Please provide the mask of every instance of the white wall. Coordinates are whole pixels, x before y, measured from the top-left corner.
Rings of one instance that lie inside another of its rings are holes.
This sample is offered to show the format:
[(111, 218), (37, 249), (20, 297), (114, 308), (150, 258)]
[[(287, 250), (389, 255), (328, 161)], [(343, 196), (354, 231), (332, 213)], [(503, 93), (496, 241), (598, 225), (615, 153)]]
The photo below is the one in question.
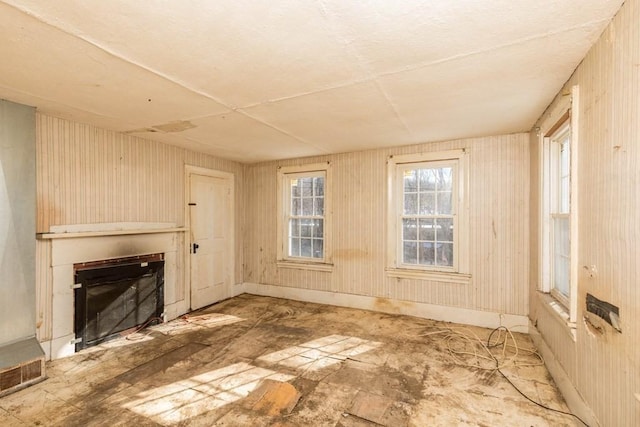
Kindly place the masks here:
[[(528, 312), (528, 214), (529, 160), (527, 133), (426, 144), (412, 146), (249, 165), (246, 176), (248, 217), (245, 241), (245, 281), (276, 286), (359, 295), (526, 316)], [(385, 274), (386, 161), (389, 155), (456, 149), (468, 148), (470, 163), (470, 264), (472, 279), (469, 285), (409, 279), (390, 278)], [(295, 165), (329, 160), (332, 164), (333, 244), (333, 272), (311, 271), (281, 268), (276, 265), (276, 175), (278, 166)], [(380, 301), (383, 310), (386, 301)]]
[[(640, 392), (640, 321), (640, 252), (638, 248), (640, 235), (640, 0), (627, 0), (619, 12), (569, 80), (545, 115), (541, 118), (536, 126), (546, 127), (551, 119), (552, 112), (573, 85), (579, 86), (578, 167), (578, 235), (578, 309), (576, 337), (575, 342), (564, 325), (545, 308), (545, 303), (536, 290), (540, 280), (539, 237), (539, 200), (540, 194), (539, 141), (534, 132), (531, 137), (531, 289), (531, 317), (545, 342), (574, 386), (603, 426), (640, 426), (640, 403), (633, 395)], [(606, 326), (604, 334), (591, 334), (586, 328), (583, 318), (586, 292), (619, 307), (623, 327), (621, 334)], [(597, 272), (592, 278), (587, 269), (594, 265)]]
[(35, 110), (31, 107), (0, 100), (0, 345), (35, 335), (35, 330), (35, 200)]

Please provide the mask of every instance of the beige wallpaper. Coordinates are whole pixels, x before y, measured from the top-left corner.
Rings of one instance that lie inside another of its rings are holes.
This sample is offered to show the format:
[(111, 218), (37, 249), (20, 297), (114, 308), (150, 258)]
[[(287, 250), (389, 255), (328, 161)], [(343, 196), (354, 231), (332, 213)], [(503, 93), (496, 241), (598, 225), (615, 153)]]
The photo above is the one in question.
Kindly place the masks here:
[[(235, 222), (236, 261), (235, 283), (243, 283), (243, 235), (245, 192), (244, 165), (168, 145), (118, 133), (42, 114), (36, 114), (37, 219), (37, 233), (51, 232), (51, 226), (129, 222), (173, 223), (184, 227), (185, 164), (229, 172), (235, 174), (236, 215)], [(36, 244), (37, 280), (37, 321), (40, 340), (49, 339), (51, 306), (52, 302), (50, 249), (48, 240), (38, 240)], [(179, 300), (184, 298), (185, 289), (180, 287), (176, 290)], [(184, 275), (183, 267), (179, 267), (178, 275)]]
[[(546, 342), (553, 351), (578, 390), (592, 409), (603, 426), (623, 426), (640, 425), (640, 403), (634, 396), (640, 389), (640, 324), (636, 316), (640, 314), (640, 288), (638, 282), (640, 275), (638, 244), (640, 240), (640, 75), (640, 1), (628, 0), (562, 90), (554, 104), (558, 104), (565, 93), (574, 85), (579, 86), (578, 171), (579, 266), (577, 333), (575, 343), (566, 332), (566, 327), (555, 319), (543, 308), (535, 290), (539, 280), (538, 201), (539, 196), (538, 139), (532, 134), (531, 143), (532, 184), (531, 315)], [(582, 320), (587, 292), (619, 307), (623, 333), (618, 333), (607, 327), (604, 334), (590, 334)], [(549, 119), (545, 114), (537, 125), (544, 127)], [(592, 277), (585, 268), (595, 266), (596, 272)]]
[[(245, 257), (245, 281), (250, 282), (388, 298), (521, 315), (528, 314), (528, 189), (529, 183), (528, 134), (511, 135), (427, 144), (384, 150), (378, 150), (250, 165), (246, 177), (249, 197)], [(389, 155), (445, 150), (468, 147), (470, 163), (470, 261), (472, 281), (469, 285), (391, 278), (385, 275), (385, 259), (386, 161)], [(328, 160), (332, 163), (333, 243), (334, 272), (321, 272), (276, 267), (276, 172), (278, 166), (294, 165)]]

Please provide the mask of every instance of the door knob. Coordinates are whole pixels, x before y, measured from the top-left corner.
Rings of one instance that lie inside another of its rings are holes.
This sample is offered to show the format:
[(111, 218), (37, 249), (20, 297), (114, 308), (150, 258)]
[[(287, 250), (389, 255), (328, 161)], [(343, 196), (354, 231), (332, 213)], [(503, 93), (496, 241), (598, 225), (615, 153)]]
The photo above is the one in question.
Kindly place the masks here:
[(193, 243), (192, 247), (193, 249), (192, 248), (192, 253), (196, 254), (198, 247), (199, 249), (199, 245), (197, 243)]

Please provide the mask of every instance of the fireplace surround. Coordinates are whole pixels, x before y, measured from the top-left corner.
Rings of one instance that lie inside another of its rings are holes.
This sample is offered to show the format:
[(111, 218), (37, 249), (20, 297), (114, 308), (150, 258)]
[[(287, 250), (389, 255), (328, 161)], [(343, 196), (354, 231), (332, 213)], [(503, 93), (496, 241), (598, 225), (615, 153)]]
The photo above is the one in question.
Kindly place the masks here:
[(162, 253), (164, 258), (162, 310), (164, 321), (173, 319), (187, 312), (189, 307), (188, 294), (185, 288), (186, 284), (184, 264), (185, 232), (184, 228), (172, 228), (142, 229), (138, 223), (136, 229), (97, 231), (82, 231), (67, 230), (39, 235), (37, 245), (38, 275), (42, 279), (38, 280), (37, 295), (37, 336), (46, 354), (47, 359), (55, 359), (73, 354), (76, 350), (75, 315), (75, 265), (103, 260), (108, 260)]

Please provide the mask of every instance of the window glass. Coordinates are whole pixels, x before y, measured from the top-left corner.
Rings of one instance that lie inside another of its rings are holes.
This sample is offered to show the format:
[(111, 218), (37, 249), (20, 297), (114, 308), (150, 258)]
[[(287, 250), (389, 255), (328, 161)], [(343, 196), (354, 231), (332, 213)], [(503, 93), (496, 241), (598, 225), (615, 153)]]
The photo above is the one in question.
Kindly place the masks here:
[(401, 263), (407, 265), (445, 267), (454, 267), (454, 209), (453, 196), (455, 167), (452, 163), (438, 167), (418, 166), (407, 165), (403, 166), (403, 170), (401, 230)]
[(569, 296), (569, 273), (570, 265), (569, 242), (569, 218), (560, 217), (562, 218), (555, 218), (553, 222), (554, 245), (553, 250), (553, 288), (568, 298)]
[(308, 176), (301, 174), (289, 174), (287, 179), (290, 190), (289, 194), (290, 200), (289, 209), (287, 213), (288, 233), (287, 239), (288, 245), (287, 256), (292, 257), (324, 259), (324, 196), (325, 178), (323, 173), (313, 173)]
[(549, 262), (551, 267), (549, 280), (551, 293), (562, 303), (567, 305), (571, 298), (570, 285), (570, 269), (571, 265), (570, 252), (570, 218), (571, 148), (571, 130), (567, 121), (550, 137), (549, 163), (550, 179), (549, 185), (550, 191), (549, 198), (550, 202), (549, 222), (550, 226), (548, 231), (550, 244)]

